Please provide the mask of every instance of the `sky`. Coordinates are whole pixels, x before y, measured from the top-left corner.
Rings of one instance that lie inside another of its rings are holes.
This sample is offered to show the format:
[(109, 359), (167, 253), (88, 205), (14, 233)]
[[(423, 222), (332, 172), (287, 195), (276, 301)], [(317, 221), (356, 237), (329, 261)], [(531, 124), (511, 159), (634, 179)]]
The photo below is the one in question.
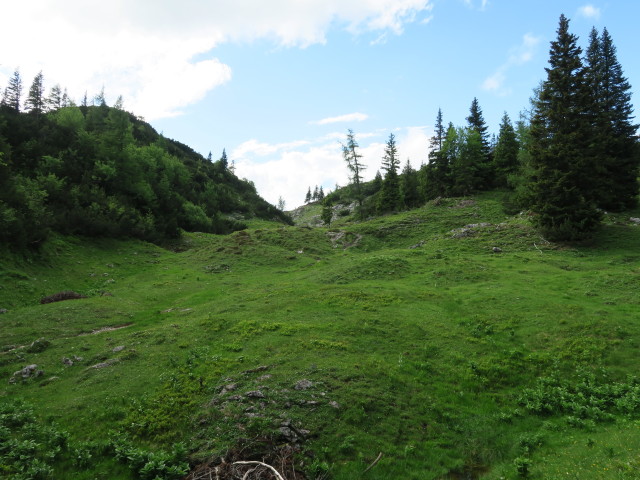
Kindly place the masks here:
[(571, 19), (570, 28), (585, 49), (591, 28), (607, 28), (617, 48), (618, 59), (633, 89), (632, 102), (639, 103), (635, 88), (640, 85), (637, 21), (640, 16), (639, 0), (134, 0), (22, 0), (3, 5), (3, 26), (0, 30), (0, 88), (4, 88), (17, 67), (23, 79), (25, 95), (35, 75), (42, 70), (46, 89), (59, 83), (78, 104), (86, 92), (90, 99), (103, 89), (109, 105), (122, 95), (125, 109), (143, 118), (166, 137), (180, 141), (203, 155), (219, 159), (224, 148), (238, 176), (252, 181), (263, 198), (276, 205), (281, 197), (287, 210), (303, 204), (308, 187), (322, 186), (325, 193), (348, 183), (348, 171), (340, 150), (349, 129), (353, 130), (366, 166), (365, 179), (371, 179), (380, 168), (385, 143), (393, 132), (402, 164), (408, 160), (416, 168), (427, 162), (428, 143), (439, 107), (446, 123), (464, 127), (472, 100), (477, 98), (490, 132), (496, 134), (505, 111), (514, 122), (528, 106), (533, 90), (545, 77), (550, 42), (555, 39), (560, 13)]

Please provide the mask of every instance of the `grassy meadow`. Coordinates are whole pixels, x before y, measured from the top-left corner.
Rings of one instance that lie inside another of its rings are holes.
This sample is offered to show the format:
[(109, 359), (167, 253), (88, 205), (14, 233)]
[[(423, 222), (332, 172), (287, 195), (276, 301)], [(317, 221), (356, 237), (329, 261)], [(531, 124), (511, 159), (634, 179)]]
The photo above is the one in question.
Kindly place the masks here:
[[(0, 478), (131, 479), (184, 478), (192, 467), (233, 460), (261, 460), (308, 479), (638, 479), (640, 471), (640, 227), (629, 220), (640, 211), (606, 216), (604, 228), (591, 241), (567, 246), (547, 242), (532, 229), (526, 216), (506, 216), (496, 192), (471, 198), (443, 199), (415, 210), (356, 223), (345, 216), (330, 227), (286, 226), (262, 221), (232, 235), (187, 234), (178, 242), (161, 247), (141, 242), (54, 237), (37, 253), (1, 252), (0, 261), (0, 327)], [(39, 304), (42, 297), (69, 289), (84, 295), (85, 299)], [(13, 374), (30, 364), (42, 373), (24, 378)]]

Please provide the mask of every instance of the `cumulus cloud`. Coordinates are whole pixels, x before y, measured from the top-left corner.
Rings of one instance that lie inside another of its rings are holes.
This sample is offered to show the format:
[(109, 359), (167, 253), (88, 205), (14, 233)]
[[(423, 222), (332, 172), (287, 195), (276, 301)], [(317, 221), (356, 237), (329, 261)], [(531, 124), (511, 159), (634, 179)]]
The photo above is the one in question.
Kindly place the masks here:
[(212, 53), (215, 47), (226, 42), (243, 42), (266, 38), (279, 45), (291, 47), (302, 47), (325, 42), (328, 31), (333, 28), (345, 29), (355, 34), (372, 31), (400, 34), (407, 23), (415, 21), (420, 12), (431, 10), (431, 0), (273, 0), (238, 0), (230, 3), (213, 0), (114, 0), (107, 2), (100, 0), (40, 0), (34, 1), (11, 2), (3, 6), (3, 18), (21, 19), (5, 23), (0, 31), (0, 44), (12, 47), (4, 49), (0, 77), (5, 79), (19, 66), (26, 84), (42, 69), (48, 86), (58, 83), (67, 88), (73, 97), (80, 98), (86, 90), (91, 96), (106, 87), (107, 98), (123, 95), (126, 107), (150, 120), (179, 114), (181, 109), (201, 99), (210, 90), (231, 80), (232, 69)]
[(502, 96), (507, 95), (511, 92), (505, 85), (507, 78), (507, 73), (511, 68), (523, 65), (532, 60), (535, 53), (536, 49), (540, 42), (540, 38), (528, 33), (523, 36), (522, 42), (518, 45), (510, 49), (507, 60), (495, 70), (496, 71), (487, 77), (482, 84), (482, 89)]
[(316, 121), (310, 123), (314, 124), (319, 125), (324, 125), (336, 123), (356, 122), (360, 122), (369, 119), (368, 115), (362, 113), (357, 112), (333, 117), (326, 118)]
[[(346, 133), (334, 132), (310, 141), (295, 141), (271, 144), (254, 140), (247, 141), (230, 151), (229, 158), (235, 162), (237, 175), (254, 181), (259, 192), (268, 201), (275, 205), (281, 196), (286, 202), (286, 208), (291, 209), (302, 204), (308, 188), (317, 185), (323, 187), (325, 193), (334, 189), (336, 184), (343, 186), (348, 183), (348, 171), (342, 155), (341, 143), (346, 141)], [(408, 158), (417, 169), (427, 156), (428, 140), (431, 133), (425, 126), (402, 127), (395, 130), (397, 149), (403, 166)], [(356, 139), (360, 146), (359, 151), (363, 156), (362, 161), (367, 168), (364, 172), (364, 180), (371, 180), (380, 168), (388, 133), (383, 131), (356, 133)]]
[(600, 9), (590, 4), (582, 6), (578, 9), (578, 14), (586, 18), (598, 20), (600, 17), (601, 13)]

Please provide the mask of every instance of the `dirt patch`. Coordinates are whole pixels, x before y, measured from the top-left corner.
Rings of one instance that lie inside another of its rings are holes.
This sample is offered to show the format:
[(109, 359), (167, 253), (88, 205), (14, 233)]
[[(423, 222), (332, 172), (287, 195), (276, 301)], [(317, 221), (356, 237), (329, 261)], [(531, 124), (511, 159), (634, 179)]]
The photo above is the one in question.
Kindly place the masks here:
[(88, 297), (73, 291), (63, 291), (42, 298), (40, 301), (41, 304), (46, 304), (51, 303), (68, 300), (83, 299)]

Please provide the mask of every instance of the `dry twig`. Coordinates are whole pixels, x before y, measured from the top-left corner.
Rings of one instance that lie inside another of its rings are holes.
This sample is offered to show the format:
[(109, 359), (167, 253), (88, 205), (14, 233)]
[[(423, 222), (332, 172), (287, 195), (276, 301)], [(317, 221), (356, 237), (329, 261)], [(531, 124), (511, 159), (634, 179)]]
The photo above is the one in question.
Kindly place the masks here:
[(257, 461), (237, 461), (232, 464), (235, 465), (259, 465), (265, 467), (269, 469), (273, 472), (277, 479), (278, 480), (285, 480), (275, 468), (265, 463)]
[(380, 452), (375, 460), (365, 469), (363, 473), (365, 473), (375, 466), (380, 460), (382, 458), (383, 454), (384, 453)]

